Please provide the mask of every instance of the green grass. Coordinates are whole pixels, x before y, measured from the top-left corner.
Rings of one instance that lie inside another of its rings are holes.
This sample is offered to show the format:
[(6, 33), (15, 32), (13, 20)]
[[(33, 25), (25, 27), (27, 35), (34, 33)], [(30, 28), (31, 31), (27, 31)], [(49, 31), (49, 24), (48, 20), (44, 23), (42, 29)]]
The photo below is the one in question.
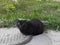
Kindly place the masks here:
[[(1, 5), (0, 6), (0, 20), (1, 24), (0, 22), (0, 27), (7, 27), (11, 26), (9, 27), (17, 25), (16, 24), (16, 19), (19, 18), (29, 19), (33, 18), (37, 18), (45, 22), (42, 22), (45, 24), (46, 28), (51, 28), (49, 29), (53, 28), (51, 29), (57, 29), (57, 27), (60, 31), (60, 3), (59, 2), (47, 1), (49, 2), (45, 1), (31, 1), (33, 0), (30, 1), (26, 0), (22, 1), (24, 0), (17, 2), (19, 3), (11, 2), (12, 3), (9, 2), (5, 4)], [(1, 2), (3, 3), (2, 0)], [(10, 5), (8, 6), (5, 5)], [(0, 2), (0, 4), (1, 4), (1, 3)], [(10, 6), (11, 5), (13, 6)], [(14, 8), (13, 9), (13, 7), (14, 7)]]

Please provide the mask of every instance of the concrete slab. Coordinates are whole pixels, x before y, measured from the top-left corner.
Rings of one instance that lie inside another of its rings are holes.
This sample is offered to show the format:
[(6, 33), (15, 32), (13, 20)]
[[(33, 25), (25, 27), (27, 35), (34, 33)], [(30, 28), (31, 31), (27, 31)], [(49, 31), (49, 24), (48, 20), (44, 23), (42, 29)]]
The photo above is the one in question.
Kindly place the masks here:
[(45, 32), (44, 34), (33, 37), (33, 39), (28, 43), (25, 45), (60, 45), (60, 31), (58, 31), (48, 30), (46, 34)]
[[(47, 33), (44, 33), (40, 35), (37, 35), (37, 36), (31, 37), (31, 36), (26, 36), (21, 33), (18, 28), (0, 28), (0, 45), (60, 45), (60, 31), (53, 31), (53, 30), (48, 30)], [(25, 41), (25, 43), (24, 44), (21, 43)], [(31, 38), (32, 38), (32, 41)], [(29, 40), (29, 41), (26, 41)], [(30, 42), (29, 42), (30, 41)], [(28, 42), (28, 43), (27, 43)], [(25, 44), (26, 43), (26, 44)]]

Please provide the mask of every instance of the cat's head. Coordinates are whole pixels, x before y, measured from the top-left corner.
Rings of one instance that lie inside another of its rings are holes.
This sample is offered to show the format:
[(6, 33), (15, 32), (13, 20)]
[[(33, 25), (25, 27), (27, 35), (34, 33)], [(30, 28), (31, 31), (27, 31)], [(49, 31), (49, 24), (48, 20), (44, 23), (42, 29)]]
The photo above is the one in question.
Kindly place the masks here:
[(17, 19), (17, 27), (20, 29), (23, 24), (24, 23), (28, 20), (22, 19)]

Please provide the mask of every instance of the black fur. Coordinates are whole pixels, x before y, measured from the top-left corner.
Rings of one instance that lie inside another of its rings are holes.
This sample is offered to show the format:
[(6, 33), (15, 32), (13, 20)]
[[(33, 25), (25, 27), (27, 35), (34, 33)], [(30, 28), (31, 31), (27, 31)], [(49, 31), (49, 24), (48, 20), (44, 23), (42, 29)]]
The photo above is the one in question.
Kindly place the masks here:
[[(25, 35), (32, 35), (33, 36), (41, 34), (44, 32), (44, 26), (42, 22), (38, 19), (31, 19), (30, 21), (26, 20), (18, 20), (17, 25), (21, 32)], [(19, 24), (18, 25), (18, 23), (19, 23)]]
[(17, 27), (20, 29), (23, 23), (24, 23), (28, 20), (21, 20), (17, 19)]

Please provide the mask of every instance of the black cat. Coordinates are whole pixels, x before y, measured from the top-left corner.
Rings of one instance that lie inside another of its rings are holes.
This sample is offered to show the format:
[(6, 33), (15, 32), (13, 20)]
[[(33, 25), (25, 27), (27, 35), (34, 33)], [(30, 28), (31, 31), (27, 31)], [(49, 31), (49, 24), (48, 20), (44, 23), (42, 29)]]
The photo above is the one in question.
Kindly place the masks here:
[(44, 32), (44, 26), (42, 22), (38, 19), (32, 19), (30, 20), (17, 20), (17, 26), (20, 30), (22, 34), (27, 35), (32, 35), (33, 36), (41, 34)]

